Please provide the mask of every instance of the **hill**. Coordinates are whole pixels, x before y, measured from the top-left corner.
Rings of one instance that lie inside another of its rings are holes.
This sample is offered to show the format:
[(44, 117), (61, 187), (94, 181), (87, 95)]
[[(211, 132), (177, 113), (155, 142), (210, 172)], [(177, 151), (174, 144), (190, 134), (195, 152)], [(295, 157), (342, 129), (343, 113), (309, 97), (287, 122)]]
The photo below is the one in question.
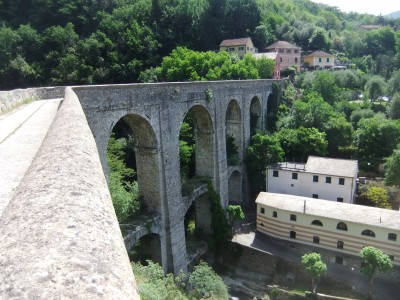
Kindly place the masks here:
[(400, 18), (400, 11), (396, 11), (396, 12), (391, 13), (385, 16), (385, 17), (393, 19), (396, 19)]

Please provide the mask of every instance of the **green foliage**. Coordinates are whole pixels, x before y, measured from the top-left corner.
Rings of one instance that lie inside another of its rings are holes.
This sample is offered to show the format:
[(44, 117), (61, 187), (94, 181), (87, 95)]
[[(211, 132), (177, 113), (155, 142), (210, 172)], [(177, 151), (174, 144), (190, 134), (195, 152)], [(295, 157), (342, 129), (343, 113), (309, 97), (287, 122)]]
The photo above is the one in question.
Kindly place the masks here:
[(396, 92), (398, 93), (395, 93), (391, 100), (387, 110), (387, 115), (388, 113), (389, 118), (394, 119), (400, 119), (400, 93)]
[(385, 166), (385, 184), (390, 185), (400, 185), (400, 152), (396, 149), (391, 156), (387, 159)]
[(195, 266), (194, 271), (190, 275), (188, 281), (192, 288), (191, 297), (195, 299), (213, 299), (218, 300), (229, 299), (228, 291), (227, 287), (220, 276), (215, 273), (205, 262), (200, 262), (199, 265)]
[[(195, 81), (214, 80), (247, 79), (271, 78), (275, 61), (265, 58), (258, 60), (251, 55), (247, 55), (241, 60), (225, 51), (216, 53), (211, 51), (207, 52), (199, 52), (180, 47), (176, 47), (169, 56), (164, 57), (161, 66), (155, 69), (156, 74), (152, 78), (156, 78), (161, 81)], [(206, 91), (206, 96), (208, 101), (212, 100), (212, 93)], [(142, 75), (141, 78), (147, 79), (148, 75)]]
[(234, 166), (239, 164), (240, 162), (238, 150), (238, 148), (235, 142), (235, 138), (228, 134), (226, 136), (226, 146), (227, 160), (227, 164), (230, 166)]
[(296, 129), (283, 129), (276, 133), (279, 143), (285, 154), (285, 159), (288, 161), (293, 161), (302, 162), (306, 161), (309, 155), (325, 156), (327, 152), (328, 143), (326, 139), (326, 133), (320, 132), (315, 128), (308, 128), (300, 127)]
[(136, 281), (141, 299), (146, 300), (167, 300), (171, 299), (184, 300), (190, 299), (185, 294), (183, 287), (183, 274), (175, 278), (172, 274), (168, 274), (164, 275), (163, 269), (157, 264), (151, 261), (147, 261), (148, 265), (144, 266), (139, 263), (132, 263), (132, 268)]
[(315, 280), (319, 279), (319, 278), (327, 272), (327, 267), (325, 263), (323, 262), (319, 253), (311, 252), (313, 253), (308, 253), (304, 254), (301, 258), (301, 262), (303, 266), (304, 266), (306, 271), (312, 278), (312, 291), (315, 292)]
[(333, 105), (337, 100), (337, 95), (338, 89), (337, 87), (335, 78), (332, 72), (326, 71), (317, 71), (315, 79), (313, 83), (313, 87), (314, 91), (315, 91), (321, 95), (324, 100), (325, 101), (331, 105)]
[(251, 184), (255, 193), (264, 190), (266, 182), (265, 183), (266, 169), (269, 164), (270, 164), (282, 161), (284, 157), (284, 153), (280, 144), (278, 136), (266, 134), (258, 133), (251, 137), (250, 144), (246, 151), (246, 163), (248, 175), (250, 179)]
[(361, 269), (361, 273), (365, 275), (369, 280), (368, 299), (372, 299), (372, 288), (373, 280), (377, 270), (381, 272), (385, 272), (389, 270), (393, 267), (390, 259), (388, 255), (384, 254), (382, 251), (371, 246), (368, 246), (363, 248), (360, 252), (360, 256), (364, 261), (365, 265)]
[(138, 199), (139, 191), (137, 182), (129, 180), (134, 176), (134, 170), (126, 166), (124, 159), (125, 155), (125, 149), (126, 144), (124, 139), (115, 139), (114, 135), (112, 135), (109, 140), (107, 151), (107, 161), (109, 168), (109, 188), (115, 211), (119, 222), (123, 222), (129, 217), (135, 214), (135, 212), (139, 210), (139, 201)]
[(372, 101), (373, 100), (377, 100), (379, 96), (383, 96), (386, 90), (386, 85), (385, 81), (382, 77), (378, 76), (373, 76), (368, 79), (368, 80), (365, 86), (365, 89)]
[(388, 195), (387, 191), (383, 188), (375, 187), (370, 187), (367, 192), (367, 198), (373, 203), (375, 207), (382, 208), (391, 209), (391, 207), (388, 201)]
[(376, 166), (382, 162), (383, 158), (390, 156), (399, 143), (400, 141), (400, 122), (386, 119), (383, 115), (378, 114), (372, 118), (363, 118), (358, 123), (358, 128), (355, 133), (354, 142), (359, 152), (359, 156), (363, 163), (369, 163), (373, 166)]
[(186, 116), (182, 124), (179, 137), (179, 143), (180, 165), (181, 177), (183, 182), (187, 180), (193, 176), (193, 171), (195, 163), (195, 140), (193, 124), (193, 120), (190, 116)]
[(327, 132), (328, 150), (330, 156), (335, 157), (339, 155), (343, 149), (347, 149), (351, 146), (352, 142), (353, 132), (352, 124), (345, 119), (342, 115), (341, 117), (333, 118), (330, 119), (327, 125), (326, 134)]
[(228, 224), (225, 211), (222, 207), (219, 194), (214, 190), (211, 180), (207, 179), (206, 184), (207, 182), (208, 194), (210, 202), (210, 206), (212, 221), (211, 225), (213, 233), (212, 238), (212, 243), (208, 245), (218, 255), (228, 240), (230, 235), (230, 227)]
[(239, 220), (244, 219), (245, 216), (243, 211), (240, 205), (229, 205), (227, 209), (229, 215), (232, 221), (233, 220)]

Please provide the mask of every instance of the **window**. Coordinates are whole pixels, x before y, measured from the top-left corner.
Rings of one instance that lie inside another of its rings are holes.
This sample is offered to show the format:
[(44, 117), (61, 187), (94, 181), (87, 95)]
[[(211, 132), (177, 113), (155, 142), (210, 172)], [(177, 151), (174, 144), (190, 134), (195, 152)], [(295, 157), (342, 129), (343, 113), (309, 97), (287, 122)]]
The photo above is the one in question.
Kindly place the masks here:
[(244, 47), (239, 47), (239, 50), (243, 51), (244, 49)]
[(290, 63), (290, 58), (288, 58), (288, 63)]
[(394, 261), (394, 255), (388, 255), (391, 261)]
[(279, 171), (275, 170), (273, 170), (273, 177), (279, 177)]
[(318, 226), (323, 226), (323, 223), (319, 220), (314, 220), (310, 223), (313, 225)]
[(388, 240), (395, 241), (397, 240), (397, 234), (393, 233), (389, 233), (388, 236)]
[(313, 175), (313, 182), (318, 182), (319, 180), (319, 176), (317, 175)]
[(297, 216), (293, 214), (290, 214), (290, 220), (292, 221), (296, 221), (297, 220)]
[(274, 210), (272, 216), (275, 218), (277, 218), (277, 212), (275, 211)]
[(318, 236), (313, 236), (313, 243), (318, 244), (319, 244), (320, 240), (320, 237)]
[(331, 177), (326, 177), (326, 183), (331, 184)]
[(287, 53), (291, 53), (291, 49), (287, 49), (286, 52)]
[(329, 62), (329, 56), (326, 60), (326, 62)]
[(375, 233), (371, 230), (368, 229), (364, 230), (361, 232), (362, 235), (371, 237), (375, 237)]
[(283, 58), (281, 56), (280, 58), (280, 62), (283, 62)]
[(229, 51), (234, 51), (235, 50), (234, 46), (233, 48), (229, 48)]
[(337, 197), (337, 202), (343, 202), (343, 198), (341, 197)]
[(339, 185), (344, 185), (345, 183), (345, 178), (339, 178)]
[(298, 173), (292, 173), (292, 179), (297, 180), (298, 178)]
[(279, 53), (284, 53), (284, 49), (279, 49)]
[(265, 208), (263, 207), (260, 208), (260, 213), (263, 214), (265, 214)]
[(322, 58), (319, 58), (318, 61), (321, 62), (322, 62)]
[(294, 53), (298, 53), (298, 50), (296, 49), (295, 48)]
[(335, 259), (335, 263), (338, 264), (343, 264), (343, 257), (336, 256)]
[(340, 230), (347, 231), (347, 225), (343, 222), (339, 222), (337, 225), (337, 230)]
[(259, 224), (261, 225), (259, 226), (264, 227), (264, 224), (262, 223)]
[(337, 248), (339, 249), (343, 249), (344, 247), (344, 242), (342, 241), (337, 241)]
[(290, 238), (292, 239), (296, 239), (296, 232), (294, 231), (290, 231)]
[(296, 65), (298, 62), (298, 58), (296, 56), (295, 61)]
[(247, 50), (249, 50), (249, 47), (247, 45)]
[(312, 194), (312, 198), (318, 199), (318, 194)]

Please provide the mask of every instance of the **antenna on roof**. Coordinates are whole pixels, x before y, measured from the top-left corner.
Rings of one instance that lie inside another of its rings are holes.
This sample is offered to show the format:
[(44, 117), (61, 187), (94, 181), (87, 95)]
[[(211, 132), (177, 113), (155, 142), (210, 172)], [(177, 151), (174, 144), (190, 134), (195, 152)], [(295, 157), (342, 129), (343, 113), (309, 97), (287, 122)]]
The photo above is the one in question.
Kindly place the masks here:
[(306, 210), (306, 200), (304, 200), (304, 209), (303, 213), (305, 214)]

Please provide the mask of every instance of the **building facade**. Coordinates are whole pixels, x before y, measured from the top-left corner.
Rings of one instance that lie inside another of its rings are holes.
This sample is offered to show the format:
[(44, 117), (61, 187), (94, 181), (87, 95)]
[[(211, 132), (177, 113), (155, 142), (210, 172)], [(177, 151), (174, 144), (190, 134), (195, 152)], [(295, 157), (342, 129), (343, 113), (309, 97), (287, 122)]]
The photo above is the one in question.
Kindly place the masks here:
[(257, 231), (275, 238), (298, 243), (314, 248), (326, 249), (335, 253), (335, 263), (343, 264), (343, 256), (358, 256), (363, 247), (372, 246), (381, 250), (390, 257), (394, 265), (400, 266), (400, 229), (399, 212), (395, 211), (365, 206), (356, 206), (344, 203), (327, 202), (322, 205), (320, 201), (311, 198), (289, 195), (261, 192), (256, 200), (257, 208)]
[(268, 166), (266, 178), (266, 191), (268, 192), (295, 195), (332, 201), (350, 203), (354, 202), (358, 169), (358, 162), (354, 160), (337, 159), (320, 157), (310, 156), (306, 164), (302, 163), (279, 163)]
[(278, 52), (280, 56), (280, 71), (286, 70), (290, 67), (295, 66), (298, 72), (300, 71), (301, 59), (301, 48), (295, 45), (289, 43), (285, 41), (279, 41), (271, 45), (266, 48), (266, 52)]
[(231, 53), (236, 53), (241, 60), (243, 58), (245, 54), (253, 54), (258, 52), (258, 49), (254, 46), (252, 41), (251, 38), (240, 38), (236, 39), (228, 39), (223, 41), (220, 45), (220, 51), (227, 51)]
[(309, 54), (305, 56), (304, 57), (304, 67), (307, 68), (315, 69), (319, 68), (326, 69), (333, 69), (335, 65), (335, 56), (332, 54), (327, 53), (323, 51), (316, 51), (314, 52)]

